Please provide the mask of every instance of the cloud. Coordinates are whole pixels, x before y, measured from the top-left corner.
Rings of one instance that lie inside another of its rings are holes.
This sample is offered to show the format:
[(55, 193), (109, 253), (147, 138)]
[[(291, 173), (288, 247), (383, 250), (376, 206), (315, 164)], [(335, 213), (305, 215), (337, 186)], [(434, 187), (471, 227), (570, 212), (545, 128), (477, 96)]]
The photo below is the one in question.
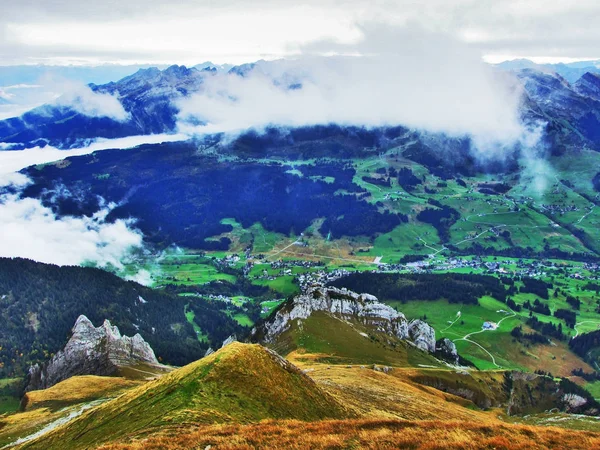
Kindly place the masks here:
[[(455, 136), (471, 135), (482, 149), (493, 147), (495, 143), (511, 144), (523, 139), (528, 132), (520, 123), (519, 114), (520, 90), (516, 80), (505, 74), (499, 74), (482, 62), (479, 53), (445, 35), (428, 32), (418, 27), (397, 28), (371, 24), (362, 28), (364, 39), (353, 45), (324, 41), (304, 48), (304, 56), (295, 59), (261, 63), (245, 77), (220, 74), (207, 78), (200, 93), (179, 102), (181, 132), (230, 132), (270, 125), (297, 126), (330, 123), (371, 126), (402, 125), (434, 132), (442, 132)], [(323, 57), (317, 55), (330, 52), (361, 56), (343, 56)], [(200, 127), (193, 125), (199, 121), (206, 124)], [(302, 88), (289, 89), (293, 84)]]
[(1, 151), (16, 148), (23, 144), (14, 144), (0, 143), (0, 185), (1, 187), (2, 174), (8, 174), (15, 172), (32, 165), (43, 164), (61, 160), (68, 157), (85, 155), (98, 151), (113, 149), (129, 149), (144, 144), (156, 144), (166, 142), (172, 142), (184, 140), (188, 137), (182, 134), (157, 134), (153, 135), (147, 135), (133, 136), (122, 138), (110, 139), (98, 138), (93, 140), (85, 147), (66, 150), (62, 150), (51, 146), (36, 147), (23, 150)]
[[(128, 148), (145, 143), (155, 143), (182, 139), (183, 136), (165, 135), (150, 135), (110, 140), (100, 139), (85, 148), (65, 151), (50, 147), (29, 149), (20, 151), (0, 151), (0, 257), (23, 257), (42, 262), (64, 265), (92, 264), (101, 267), (111, 267), (120, 272), (123, 268), (123, 262), (144, 246), (142, 233), (135, 228), (135, 221), (119, 219), (112, 223), (106, 221), (106, 217), (116, 204), (106, 204), (91, 217), (59, 217), (49, 208), (43, 205), (40, 200), (31, 198), (21, 198), (20, 191), (32, 182), (28, 177), (15, 171), (31, 165), (54, 161), (70, 156), (86, 154), (106, 149)], [(149, 285), (153, 282), (148, 271), (141, 270), (128, 278), (143, 284)], [(73, 195), (64, 189), (60, 189), (60, 196)]]
[(88, 86), (73, 84), (70, 89), (67, 89), (65, 93), (55, 100), (55, 105), (69, 107), (82, 114), (91, 117), (107, 117), (119, 121), (125, 121), (130, 118), (130, 114), (125, 110), (117, 97), (106, 93), (93, 92)]
[(9, 92), (4, 88), (0, 88), (0, 100), (3, 100), (7, 102), (11, 101), (14, 95)]
[(417, 23), (428, 29), (446, 33), (489, 55), (505, 55), (514, 57), (545, 56), (592, 58), (599, 56), (600, 30), (597, 25), (600, 6), (596, 0), (569, 2), (562, 0), (428, 0), (424, 2), (409, 0), (373, 0), (369, 2), (354, 0), (256, 0), (251, 2), (239, 0), (222, 0), (218, 2), (178, 1), (175, 9), (168, 0), (131, 0), (116, 3), (87, 0), (22, 0), (18, 2), (4, 2), (0, 19), (0, 58), (5, 63), (45, 63), (68, 60), (74, 62), (139, 61), (192, 63), (211, 58), (219, 63), (255, 60), (266, 54), (280, 57), (293, 53), (293, 46), (328, 35), (342, 40), (352, 34), (352, 22), (359, 20), (378, 20), (397, 25)]
[(119, 269), (123, 267), (122, 260), (135, 249), (143, 245), (143, 237), (140, 232), (132, 228), (133, 222), (120, 219), (111, 224), (104, 221), (107, 210), (91, 217), (58, 217), (48, 208), (42, 205), (38, 199), (20, 198), (18, 194), (9, 193), (0, 196), (0, 256), (29, 258), (37, 261), (62, 265), (77, 265), (85, 263), (92, 263), (102, 267), (111, 266)]
[(125, 276), (125, 279), (128, 280), (134, 281), (140, 284), (147, 286), (151, 286), (153, 283), (152, 275), (149, 271), (144, 269), (140, 269), (137, 273), (133, 275), (129, 275)]

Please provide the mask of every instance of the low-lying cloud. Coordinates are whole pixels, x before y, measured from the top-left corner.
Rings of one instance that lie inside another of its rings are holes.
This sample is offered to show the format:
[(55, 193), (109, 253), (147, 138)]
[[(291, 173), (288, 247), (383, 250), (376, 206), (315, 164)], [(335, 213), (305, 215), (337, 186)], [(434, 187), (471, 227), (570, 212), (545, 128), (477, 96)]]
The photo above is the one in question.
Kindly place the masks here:
[[(41, 262), (63, 265), (73, 265), (90, 264), (95, 266), (120, 270), (124, 268), (123, 262), (144, 246), (142, 233), (135, 228), (135, 219), (118, 219), (113, 222), (106, 221), (106, 217), (116, 204), (106, 204), (91, 217), (58, 216), (38, 199), (21, 197), (21, 190), (32, 182), (26, 175), (13, 172), (0, 172), (0, 186), (3, 192), (0, 196), (0, 257), (22, 257)], [(145, 271), (131, 276), (137, 282), (150, 283), (151, 279)]]
[(122, 269), (122, 260), (132, 251), (142, 246), (142, 234), (134, 229), (131, 222), (119, 219), (112, 223), (104, 222), (105, 210), (92, 217), (58, 217), (48, 208), (42, 205), (38, 199), (20, 198), (18, 194), (5, 194), (0, 197), (0, 256), (29, 258), (37, 261), (62, 265), (77, 265), (85, 263), (92, 263), (102, 267), (110, 266)]
[(22, 150), (10, 150), (13, 148), (17, 148), (23, 144), (0, 143), (0, 188), (2, 185), (2, 175), (18, 171), (22, 169), (33, 165), (49, 163), (69, 157), (84, 155), (103, 150), (118, 149), (129, 149), (144, 144), (155, 144), (185, 140), (188, 136), (181, 134), (156, 134), (152, 135), (143, 135), (112, 139), (98, 138), (90, 141), (88, 145), (84, 147), (62, 150), (51, 146), (39, 147), (35, 147)]
[[(262, 128), (270, 125), (297, 126), (333, 123), (344, 125), (373, 126), (401, 125), (433, 132), (441, 132), (454, 136), (471, 136), (482, 150), (499, 147), (493, 143), (511, 144), (523, 140), (528, 131), (519, 121), (521, 90), (515, 80), (504, 74), (497, 73), (482, 61), (480, 54), (447, 36), (429, 33), (420, 29), (367, 26), (362, 28), (364, 39), (353, 45), (322, 42), (303, 49), (303, 55), (296, 59), (260, 63), (244, 77), (224, 74), (207, 77), (201, 92), (180, 102), (179, 130), (190, 133), (235, 132), (251, 128)], [(332, 52), (338, 56), (325, 57), (319, 55)]]
[(125, 110), (117, 97), (107, 93), (94, 92), (89, 86), (74, 84), (67, 89), (63, 95), (56, 99), (55, 105), (69, 107), (81, 114), (90, 117), (107, 117), (117, 121), (125, 121), (130, 118), (130, 114)]

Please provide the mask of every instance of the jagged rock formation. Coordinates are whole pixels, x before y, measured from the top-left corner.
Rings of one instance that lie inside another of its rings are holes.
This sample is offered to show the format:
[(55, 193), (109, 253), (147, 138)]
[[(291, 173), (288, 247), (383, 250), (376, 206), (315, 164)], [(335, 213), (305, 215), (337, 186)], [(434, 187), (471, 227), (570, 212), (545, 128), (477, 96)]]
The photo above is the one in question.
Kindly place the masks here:
[(452, 341), (447, 338), (443, 338), (436, 342), (436, 351), (442, 359), (454, 364), (459, 364), (459, 357), (456, 346)]
[[(227, 339), (223, 341), (221, 348), (225, 347), (228, 345), (229, 345), (234, 342), (237, 342), (237, 337), (234, 335), (232, 335), (227, 338)], [(208, 350), (207, 351), (208, 353)], [(213, 352), (214, 354), (214, 351)]]
[(432, 353), (436, 350), (435, 330), (424, 321), (418, 319), (410, 322), (408, 328), (409, 336), (416, 346), (422, 350)]
[(102, 326), (95, 328), (90, 320), (82, 314), (77, 320), (72, 330), (72, 336), (64, 348), (53, 356), (50, 360), (41, 366), (37, 364), (31, 367), (29, 371), (29, 380), (27, 390), (45, 389), (73, 376), (78, 375), (114, 375), (122, 367), (143, 364), (160, 366), (153, 350), (138, 333), (132, 337), (122, 336), (116, 326), (112, 326), (109, 321), (105, 320)]
[(405, 316), (389, 306), (379, 302), (375, 296), (368, 294), (359, 294), (344, 288), (326, 287), (311, 287), (304, 293), (294, 298), (291, 304), (279, 310), (271, 320), (264, 325), (262, 340), (267, 343), (272, 342), (280, 335), (290, 328), (294, 321), (307, 319), (313, 312), (322, 311), (343, 318), (350, 318), (366, 326), (373, 327), (380, 331), (401, 339), (411, 341), (419, 348), (425, 351), (435, 352), (435, 330), (423, 321), (419, 320), (413, 321), (409, 324)]

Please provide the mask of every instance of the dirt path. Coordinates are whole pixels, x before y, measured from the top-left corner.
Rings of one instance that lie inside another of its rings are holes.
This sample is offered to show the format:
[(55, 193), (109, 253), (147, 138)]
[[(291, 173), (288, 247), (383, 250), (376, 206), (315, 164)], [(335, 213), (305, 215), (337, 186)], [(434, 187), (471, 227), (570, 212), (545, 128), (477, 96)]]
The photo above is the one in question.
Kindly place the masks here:
[(478, 331), (472, 332), (467, 334), (461, 338), (453, 340), (454, 342), (459, 341), (465, 341), (473, 344), (477, 346), (490, 356), (492, 362), (496, 367), (501, 368), (496, 362), (495, 357), (486, 349), (478, 343), (468, 338), (474, 335), (482, 333), (488, 331), (492, 332), (497, 330), (500, 326), (503, 321), (510, 318), (514, 317), (517, 315), (513, 310), (509, 310), (511, 314), (504, 317), (497, 323), (497, 327), (493, 330), (482, 329)]

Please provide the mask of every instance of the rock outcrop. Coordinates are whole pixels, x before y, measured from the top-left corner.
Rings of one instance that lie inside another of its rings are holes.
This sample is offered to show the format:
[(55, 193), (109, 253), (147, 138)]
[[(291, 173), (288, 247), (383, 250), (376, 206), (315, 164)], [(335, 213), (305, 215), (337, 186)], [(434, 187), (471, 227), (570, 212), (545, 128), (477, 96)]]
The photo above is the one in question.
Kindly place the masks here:
[(138, 334), (132, 337), (122, 336), (116, 326), (112, 326), (109, 321), (105, 320), (102, 326), (95, 328), (90, 320), (82, 314), (77, 320), (72, 330), (72, 335), (64, 349), (58, 352), (46, 363), (32, 366), (29, 371), (29, 380), (27, 390), (45, 389), (59, 382), (76, 375), (99, 375), (108, 376), (116, 374), (123, 367), (144, 364), (159, 366), (154, 352), (147, 342)]
[(459, 362), (459, 357), (456, 346), (452, 341), (447, 338), (443, 338), (436, 342), (436, 351), (442, 359), (450, 363), (457, 365)]
[(436, 350), (435, 330), (424, 321), (418, 319), (411, 321), (408, 325), (408, 330), (409, 336), (416, 346), (422, 350), (432, 353)]
[(429, 352), (435, 352), (435, 330), (421, 320), (413, 321), (409, 324), (405, 316), (391, 307), (379, 302), (375, 296), (368, 294), (359, 294), (344, 288), (324, 287), (320, 286), (310, 288), (304, 293), (294, 298), (291, 303), (280, 309), (271, 320), (264, 324), (262, 332), (262, 341), (267, 343), (272, 342), (280, 335), (289, 329), (295, 321), (307, 319), (313, 312), (322, 311), (343, 319), (349, 319), (400, 339), (412, 341), (414, 345), (423, 350)]

